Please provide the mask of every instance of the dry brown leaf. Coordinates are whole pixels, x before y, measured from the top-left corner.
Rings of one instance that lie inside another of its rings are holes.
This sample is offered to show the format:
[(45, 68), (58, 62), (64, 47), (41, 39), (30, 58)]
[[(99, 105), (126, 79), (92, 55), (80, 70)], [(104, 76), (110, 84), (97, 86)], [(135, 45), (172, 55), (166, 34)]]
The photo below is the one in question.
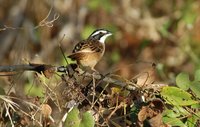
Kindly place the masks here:
[(142, 122), (147, 118), (147, 113), (148, 107), (145, 106), (144, 105), (138, 114), (138, 119), (141, 123)]
[(139, 75), (137, 79), (137, 84), (139, 87), (143, 87), (151, 84), (155, 81), (155, 76), (156, 76), (155, 72), (155, 68), (154, 67), (150, 67), (152, 68), (148, 69), (140, 74)]
[(152, 127), (165, 127), (165, 126), (162, 120), (162, 115), (160, 112), (159, 114), (149, 120), (149, 122), (151, 126)]
[(52, 108), (47, 104), (42, 104), (41, 107), (41, 114), (46, 118), (47, 118), (51, 115), (52, 111)]

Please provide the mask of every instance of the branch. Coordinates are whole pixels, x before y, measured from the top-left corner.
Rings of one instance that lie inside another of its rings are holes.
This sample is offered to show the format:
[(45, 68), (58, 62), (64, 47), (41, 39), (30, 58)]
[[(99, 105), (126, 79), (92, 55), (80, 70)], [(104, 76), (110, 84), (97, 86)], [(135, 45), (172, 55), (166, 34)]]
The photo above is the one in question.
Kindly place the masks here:
[[(69, 72), (73, 74), (74, 71), (77, 66), (75, 64), (71, 64), (67, 66), (60, 66), (58, 67), (50, 65), (42, 64), (35, 64), (32, 63), (28, 64), (16, 65), (0, 66), (0, 73), (3, 72), (14, 72), (29, 71), (33, 71), (37, 72), (41, 74), (42, 73), (48, 78), (50, 78), (55, 72), (59, 72), (68, 74)], [(130, 90), (135, 90), (137, 85), (129, 81), (123, 81), (118, 79), (112, 78), (108, 76), (104, 76), (100, 74), (93, 74), (86, 72), (85, 71), (84, 76), (87, 77), (94, 78), (98, 80), (103, 80), (105, 82), (115, 84), (117, 86), (118, 86), (129, 89)], [(9, 76), (7, 75), (0, 75), (1, 76)]]
[[(0, 76), (11, 76), (19, 72), (26, 71), (33, 71), (37, 72), (41, 74), (41, 73), (45, 73), (44, 74), (47, 78), (51, 77), (52, 74), (57, 70), (55, 66), (42, 64), (36, 64), (30, 63), (30, 64), (14, 65), (10, 65), (0, 66)], [(11, 73), (12, 74), (7, 74), (7, 73)]]

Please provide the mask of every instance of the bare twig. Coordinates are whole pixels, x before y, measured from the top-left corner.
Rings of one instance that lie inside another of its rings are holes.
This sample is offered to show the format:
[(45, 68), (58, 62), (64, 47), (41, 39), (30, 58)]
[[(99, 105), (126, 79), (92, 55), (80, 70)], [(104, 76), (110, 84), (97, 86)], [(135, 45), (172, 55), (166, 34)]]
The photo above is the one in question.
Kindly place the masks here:
[(3, 28), (0, 28), (0, 31), (4, 31), (10, 29), (14, 30), (19, 29), (25, 29), (21, 27), (13, 27), (5, 25), (4, 26)]
[(50, 15), (52, 11), (52, 6), (48, 13), (46, 17), (41, 21), (40, 21), (39, 25), (34, 28), (34, 29), (38, 29), (36, 28), (44, 26), (51, 27), (53, 27), (53, 23), (59, 18), (59, 14), (58, 13), (54, 14), (54, 16), (52, 20), (51, 21), (47, 21), (47, 20)]
[(38, 109), (40, 108), (32, 103), (25, 101), (21, 99), (19, 99), (15, 97), (8, 96), (2, 95), (0, 95), (0, 100), (1, 98), (4, 102), (4, 105), (6, 109), (6, 116), (7, 114), (11, 122), (12, 127), (14, 127), (14, 124), (12, 120), (11, 113), (10, 115), (9, 108), (10, 108), (14, 111), (16, 111), (16, 109), (18, 110), (25, 115), (29, 117), (33, 120), (37, 122), (41, 127), (43, 125), (31, 115), (28, 113), (22, 110), (18, 104), (11, 100), (14, 99), (15, 99), (25, 102), (28, 106), (33, 107), (33, 106), (37, 108)]
[[(14, 65), (10, 65), (0, 66), (0, 73), (9, 72), (14, 72), (29, 71), (34, 71), (39, 73), (44, 72), (48, 70), (50, 70), (55, 71), (56, 67), (55, 69), (54, 66), (42, 64), (31, 64), (30, 62), (30, 64)], [(1, 76), (8, 76), (6, 75), (0, 75)]]

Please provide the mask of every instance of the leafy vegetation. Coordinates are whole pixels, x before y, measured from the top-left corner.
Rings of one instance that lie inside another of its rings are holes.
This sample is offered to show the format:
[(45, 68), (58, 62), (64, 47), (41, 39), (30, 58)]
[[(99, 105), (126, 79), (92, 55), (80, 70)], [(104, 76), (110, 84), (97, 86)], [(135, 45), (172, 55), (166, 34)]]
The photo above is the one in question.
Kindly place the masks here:
[[(186, 127), (191, 126), (189, 127), (194, 127), (198, 125), (197, 122), (199, 119), (199, 112), (198, 107), (200, 106), (199, 99), (199, 80), (199, 71), (198, 69), (195, 73), (194, 77), (194, 81), (190, 81), (189, 79), (189, 75), (186, 73), (182, 73), (178, 74), (176, 78), (176, 82), (178, 87), (164, 87), (161, 92), (161, 94), (165, 100), (169, 105), (173, 106), (173, 108), (167, 109), (164, 114), (163, 120), (167, 123), (173, 126), (182, 126)], [(190, 90), (190, 94), (189, 92)], [(184, 122), (183, 120), (184, 118)]]

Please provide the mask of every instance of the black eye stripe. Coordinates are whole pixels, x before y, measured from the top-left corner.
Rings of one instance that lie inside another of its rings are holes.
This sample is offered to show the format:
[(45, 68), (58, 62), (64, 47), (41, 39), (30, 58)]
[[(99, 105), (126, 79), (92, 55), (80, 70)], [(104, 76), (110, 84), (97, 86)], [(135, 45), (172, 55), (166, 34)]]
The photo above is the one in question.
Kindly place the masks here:
[(102, 34), (98, 34), (94, 36), (95, 39), (99, 39), (104, 35)]
[(95, 31), (87, 38), (89, 39), (96, 40), (100, 40), (100, 39), (110, 33), (109, 32), (109, 31), (101, 29), (99, 29)]

